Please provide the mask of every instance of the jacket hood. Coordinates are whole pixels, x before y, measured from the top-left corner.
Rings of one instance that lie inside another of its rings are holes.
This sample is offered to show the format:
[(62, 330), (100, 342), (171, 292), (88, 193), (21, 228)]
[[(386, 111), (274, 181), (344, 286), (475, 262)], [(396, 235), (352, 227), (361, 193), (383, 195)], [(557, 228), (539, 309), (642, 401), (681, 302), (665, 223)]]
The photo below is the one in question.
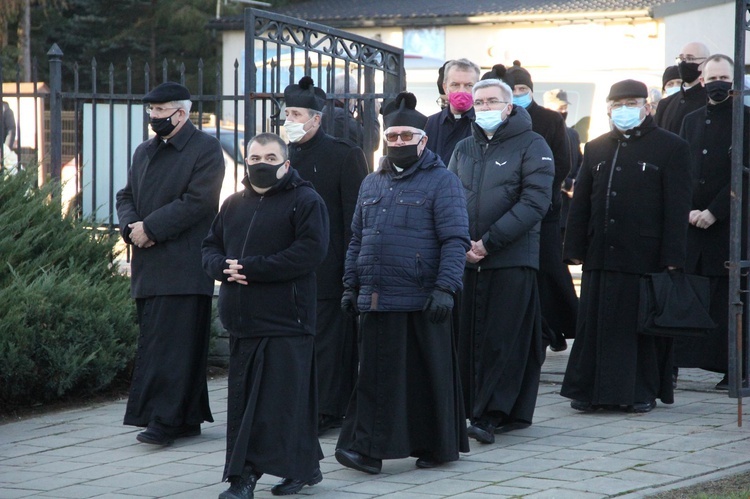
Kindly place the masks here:
[[(273, 186), (266, 192), (262, 196), (269, 196), (281, 191), (286, 190), (294, 189), (301, 186), (306, 186), (313, 187), (312, 183), (301, 178), (296, 170), (290, 166), (290, 167), (286, 174)], [(243, 192), (243, 197), (247, 194), (257, 196), (261, 196), (261, 195), (253, 189), (248, 179), (247, 174), (242, 180), (242, 183), (245, 187), (245, 192)]]
[(509, 138), (520, 134), (524, 132), (532, 130), (532, 123), (531, 118), (527, 110), (519, 106), (513, 106), (511, 113), (495, 132), (489, 140), (483, 129), (474, 122), (472, 124), (472, 134), (475, 140), (484, 143), (493, 143), (503, 141)]

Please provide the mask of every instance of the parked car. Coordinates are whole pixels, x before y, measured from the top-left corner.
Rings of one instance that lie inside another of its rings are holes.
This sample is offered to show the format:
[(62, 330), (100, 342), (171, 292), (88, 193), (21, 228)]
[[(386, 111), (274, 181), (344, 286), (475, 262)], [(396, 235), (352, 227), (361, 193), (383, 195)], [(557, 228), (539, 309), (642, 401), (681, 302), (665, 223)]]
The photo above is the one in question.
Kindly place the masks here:
[(226, 168), (220, 198), (221, 204), (231, 194), (243, 189), (241, 182), (245, 174), (244, 162), (245, 146), (244, 131), (231, 128), (222, 128), (218, 129), (214, 127), (203, 127), (202, 131), (210, 135), (218, 138), (221, 144)]

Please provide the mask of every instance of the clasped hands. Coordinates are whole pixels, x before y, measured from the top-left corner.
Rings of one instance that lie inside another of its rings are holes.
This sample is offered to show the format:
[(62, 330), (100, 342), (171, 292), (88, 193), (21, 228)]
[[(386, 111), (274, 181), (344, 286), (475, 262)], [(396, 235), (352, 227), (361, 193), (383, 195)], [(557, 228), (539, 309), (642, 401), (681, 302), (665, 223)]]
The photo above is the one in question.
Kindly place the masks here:
[(467, 261), (470, 263), (476, 263), (483, 259), (488, 253), (485, 248), (482, 240), (480, 240), (471, 242), (471, 248), (466, 254)]
[(227, 282), (236, 282), (242, 285), (248, 285), (247, 277), (239, 272), (243, 269), (243, 265), (239, 264), (237, 259), (227, 259), (224, 261), (228, 264), (228, 268), (223, 270), (224, 274), (228, 275)]
[(150, 240), (144, 229), (143, 222), (139, 221), (127, 225), (131, 230), (129, 237), (133, 244), (140, 248), (148, 248), (154, 245), (156, 243), (154, 241)]
[(689, 222), (690, 224), (702, 229), (707, 229), (716, 222), (716, 217), (707, 209), (705, 210), (694, 210), (690, 211), (689, 216)]

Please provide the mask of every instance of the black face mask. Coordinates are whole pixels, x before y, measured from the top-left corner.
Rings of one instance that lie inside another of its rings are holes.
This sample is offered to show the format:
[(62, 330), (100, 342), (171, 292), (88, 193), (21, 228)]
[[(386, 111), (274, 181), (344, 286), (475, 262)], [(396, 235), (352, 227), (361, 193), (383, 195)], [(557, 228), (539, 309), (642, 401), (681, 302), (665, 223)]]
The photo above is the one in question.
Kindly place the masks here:
[(414, 165), (418, 161), (419, 157), (417, 150), (418, 143), (417, 144), (409, 145), (398, 147), (389, 146), (387, 150), (387, 158), (395, 165), (403, 169), (407, 169)]
[(678, 69), (681, 79), (686, 83), (691, 83), (698, 79), (701, 73), (699, 69), (699, 64), (682, 61), (678, 65)]
[(708, 96), (713, 102), (719, 103), (725, 101), (729, 96), (729, 92), (732, 86), (732, 82), (717, 80), (716, 81), (712, 81), (705, 84), (705, 88)]
[(275, 165), (264, 163), (256, 163), (251, 165), (247, 165), (246, 168), (249, 182), (254, 186), (260, 188), (269, 188), (274, 186), (279, 180), (276, 176), (278, 169), (284, 164), (282, 163)]
[(149, 122), (152, 129), (157, 136), (164, 137), (169, 135), (173, 132), (176, 127), (176, 124), (172, 124), (171, 119), (179, 110), (178, 109), (168, 117), (164, 118), (150, 118)]

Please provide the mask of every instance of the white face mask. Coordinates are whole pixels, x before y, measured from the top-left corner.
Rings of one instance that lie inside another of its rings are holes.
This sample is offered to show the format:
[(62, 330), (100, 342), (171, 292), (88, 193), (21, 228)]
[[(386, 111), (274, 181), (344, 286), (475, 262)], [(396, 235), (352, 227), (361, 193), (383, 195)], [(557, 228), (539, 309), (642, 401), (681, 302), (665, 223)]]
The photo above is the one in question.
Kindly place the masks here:
[(304, 123), (300, 123), (285, 121), (284, 126), (285, 129), (290, 142), (293, 143), (299, 142), (310, 130), (305, 130), (304, 126), (308, 123), (315, 118), (312, 118)]

